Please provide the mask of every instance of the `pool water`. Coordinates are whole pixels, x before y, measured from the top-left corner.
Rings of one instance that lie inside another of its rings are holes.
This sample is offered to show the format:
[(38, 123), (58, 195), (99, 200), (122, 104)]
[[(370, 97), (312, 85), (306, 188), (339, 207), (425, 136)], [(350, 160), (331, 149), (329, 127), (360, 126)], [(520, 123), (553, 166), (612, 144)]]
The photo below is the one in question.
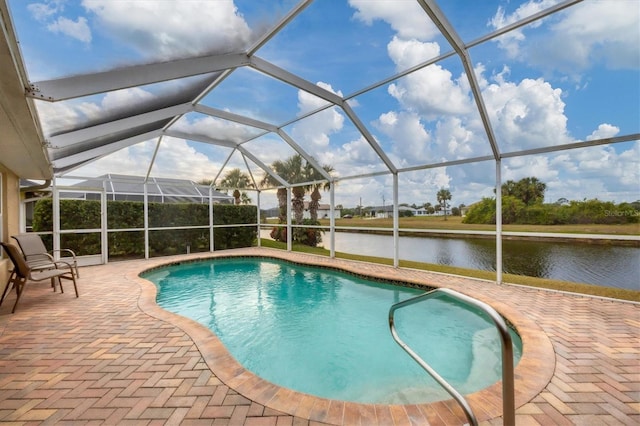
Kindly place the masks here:
[[(210, 328), (244, 367), (262, 378), (280, 386), (321, 397), (364, 403), (407, 404), (430, 402), (451, 397), (393, 341), (388, 324), (388, 311), (392, 304), (420, 294), (424, 291), (371, 281), (340, 272), (263, 258), (225, 258), (170, 266), (144, 273), (144, 277), (158, 285), (157, 303), (165, 309), (192, 319)], [(485, 388), (501, 378), (501, 343), (493, 323), (479, 310), (443, 295), (396, 311), (396, 326), (400, 337), (461, 393), (468, 394)], [(520, 359), (522, 346), (518, 334), (513, 331), (514, 363)]]

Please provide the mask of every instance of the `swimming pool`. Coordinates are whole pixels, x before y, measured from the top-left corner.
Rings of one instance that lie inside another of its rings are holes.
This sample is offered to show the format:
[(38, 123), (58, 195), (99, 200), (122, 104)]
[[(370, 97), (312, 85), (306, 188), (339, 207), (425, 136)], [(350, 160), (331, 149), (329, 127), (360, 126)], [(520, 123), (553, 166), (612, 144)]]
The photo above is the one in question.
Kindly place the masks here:
[[(247, 258), (219, 259), (163, 267), (148, 272), (143, 275), (158, 287), (157, 302), (163, 308), (195, 320), (211, 329), (240, 363), (255, 374), (280, 386), (326, 398), (368, 403), (420, 403), (450, 398), (394, 343), (386, 322), (390, 305), (424, 291), (380, 283), (336, 271), (298, 265), (279, 260)], [(396, 325), (403, 338), (440, 373), (463, 393), (471, 393), (495, 383), (500, 377), (500, 343), (493, 325), (477, 311), (446, 297), (440, 297), (429, 302), (404, 309), (396, 314)], [(515, 361), (521, 357), (521, 342), (513, 332)]]

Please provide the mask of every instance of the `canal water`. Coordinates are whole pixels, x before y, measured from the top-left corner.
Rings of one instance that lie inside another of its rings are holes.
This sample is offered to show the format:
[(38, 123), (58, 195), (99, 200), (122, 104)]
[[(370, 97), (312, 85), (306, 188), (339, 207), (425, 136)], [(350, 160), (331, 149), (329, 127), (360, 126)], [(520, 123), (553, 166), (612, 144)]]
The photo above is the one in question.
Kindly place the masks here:
[[(522, 275), (636, 290), (640, 290), (640, 248), (634, 247), (572, 242), (541, 242), (526, 240), (503, 240), (503, 272)], [(399, 237), (399, 259), (492, 271), (496, 270), (495, 239), (415, 237)], [(393, 258), (393, 236), (359, 233), (335, 232), (335, 250), (340, 252), (389, 258)], [(324, 248), (329, 248), (329, 232), (324, 232), (323, 239)], [(268, 232), (263, 231), (263, 238), (268, 238)]]

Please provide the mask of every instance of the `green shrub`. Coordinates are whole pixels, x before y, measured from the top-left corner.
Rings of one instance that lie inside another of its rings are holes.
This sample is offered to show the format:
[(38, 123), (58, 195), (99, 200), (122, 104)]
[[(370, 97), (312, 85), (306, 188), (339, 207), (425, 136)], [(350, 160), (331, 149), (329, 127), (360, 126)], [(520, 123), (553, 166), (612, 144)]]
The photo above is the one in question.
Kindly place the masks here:
[(493, 198), (483, 198), (481, 201), (471, 206), (467, 214), (463, 220), (463, 223), (496, 224), (496, 200)]
[[(171, 229), (149, 231), (149, 248), (151, 256), (175, 254), (179, 253), (208, 251), (210, 246), (209, 227), (200, 229)], [(177, 203), (166, 204), (160, 203), (149, 203), (148, 209), (150, 227), (209, 226), (209, 206), (205, 204)], [(100, 201), (61, 200), (61, 229), (100, 229)], [(107, 201), (107, 229), (132, 229), (144, 227), (144, 206), (143, 202), (119, 201)], [(108, 233), (109, 257), (144, 257), (144, 231), (120, 231)], [(214, 230), (214, 249), (226, 249), (252, 246), (257, 236), (257, 226), (220, 227)], [(214, 207), (213, 221), (215, 225), (251, 224), (256, 222), (257, 218), (256, 206), (245, 205), (217, 204)], [(79, 255), (95, 254), (101, 252), (100, 233), (83, 233), (61, 234), (61, 245), (74, 250)], [(38, 200), (34, 208), (33, 228), (34, 232), (48, 232), (53, 231), (52, 198)], [(50, 235), (46, 235), (42, 237), (51, 248), (52, 240)]]
[[(568, 224), (613, 224), (636, 223), (640, 222), (640, 211), (638, 203), (622, 203), (618, 205), (612, 202), (604, 202), (596, 199), (580, 201), (571, 201), (568, 205), (552, 204), (538, 204), (526, 205), (520, 200), (512, 196), (502, 196), (502, 215), (504, 224), (522, 224), (545, 225)], [(489, 224), (495, 224), (495, 198), (483, 198), (480, 202), (472, 205), (462, 223)]]

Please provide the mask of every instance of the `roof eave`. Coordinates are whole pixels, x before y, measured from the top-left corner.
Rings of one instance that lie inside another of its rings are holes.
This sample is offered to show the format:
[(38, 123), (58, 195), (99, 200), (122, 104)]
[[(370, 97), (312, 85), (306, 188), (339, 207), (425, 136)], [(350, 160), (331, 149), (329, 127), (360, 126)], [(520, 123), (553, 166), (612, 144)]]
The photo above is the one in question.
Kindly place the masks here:
[(1, 27), (0, 38), (0, 125), (2, 132), (0, 139), (0, 164), (5, 168), (21, 178), (34, 179), (51, 179), (53, 175), (52, 168), (43, 141), (42, 132), (37, 119), (33, 102), (25, 96), (26, 85), (28, 81), (17, 41), (14, 36), (14, 32), (6, 2), (0, 2), (0, 23)]

